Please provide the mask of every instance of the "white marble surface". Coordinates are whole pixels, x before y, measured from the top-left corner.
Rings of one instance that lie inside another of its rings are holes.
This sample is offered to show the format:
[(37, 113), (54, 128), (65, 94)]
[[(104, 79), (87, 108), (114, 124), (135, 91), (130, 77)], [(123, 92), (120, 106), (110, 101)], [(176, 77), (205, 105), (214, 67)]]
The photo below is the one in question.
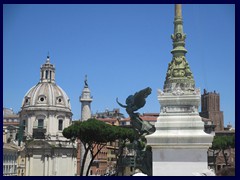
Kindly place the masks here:
[(212, 145), (213, 135), (206, 134), (204, 131), (204, 125), (198, 112), (198, 107), (200, 104), (200, 93), (190, 92), (185, 92), (180, 94), (168, 93), (159, 93), (158, 98), (161, 106), (160, 110), (160, 114), (155, 124), (156, 130), (153, 134), (146, 136), (147, 144), (152, 147), (153, 161), (153, 176), (195, 176), (193, 175), (208, 169), (207, 160), (207, 150)]

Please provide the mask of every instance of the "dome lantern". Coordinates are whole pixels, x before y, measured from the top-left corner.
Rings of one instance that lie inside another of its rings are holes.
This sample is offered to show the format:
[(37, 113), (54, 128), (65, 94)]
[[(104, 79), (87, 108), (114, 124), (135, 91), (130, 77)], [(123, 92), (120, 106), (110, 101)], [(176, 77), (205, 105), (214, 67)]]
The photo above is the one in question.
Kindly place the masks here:
[(41, 66), (40, 77), (40, 82), (50, 82), (55, 83), (55, 69), (54, 65), (50, 63), (50, 58), (48, 54), (47, 58), (46, 63)]

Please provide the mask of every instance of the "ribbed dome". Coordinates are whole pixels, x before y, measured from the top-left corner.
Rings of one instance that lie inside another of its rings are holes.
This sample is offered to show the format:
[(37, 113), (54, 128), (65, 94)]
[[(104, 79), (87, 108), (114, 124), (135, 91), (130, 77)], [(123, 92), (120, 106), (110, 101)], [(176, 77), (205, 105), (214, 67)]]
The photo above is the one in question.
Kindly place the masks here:
[(26, 93), (22, 102), (22, 109), (35, 110), (56, 110), (71, 112), (70, 100), (65, 91), (60, 88), (55, 82), (55, 68), (51, 63), (50, 65), (50, 60), (48, 56), (46, 63), (41, 66), (40, 77), (40, 81), (38, 84), (34, 86)]
[(65, 108), (71, 111), (70, 101), (68, 96), (67, 95), (59, 86), (54, 83), (42, 82), (44, 83), (39, 83), (28, 91), (24, 97), (22, 104), (22, 108), (27, 108), (27, 107), (31, 108), (35, 107), (37, 108), (50, 107), (56, 107)]

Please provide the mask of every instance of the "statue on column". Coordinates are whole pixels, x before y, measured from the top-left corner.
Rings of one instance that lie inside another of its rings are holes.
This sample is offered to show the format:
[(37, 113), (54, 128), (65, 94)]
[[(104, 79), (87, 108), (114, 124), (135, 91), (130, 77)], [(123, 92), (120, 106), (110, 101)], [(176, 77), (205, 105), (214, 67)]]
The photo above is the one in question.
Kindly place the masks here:
[(155, 126), (148, 122), (141, 119), (139, 113), (135, 112), (136, 111), (143, 107), (146, 103), (146, 99), (151, 93), (152, 89), (149, 87), (146, 88), (141, 90), (133, 95), (128, 96), (126, 100), (126, 105), (121, 104), (118, 100), (119, 99), (116, 99), (117, 103), (122, 107), (125, 108), (130, 118), (132, 127), (133, 127), (136, 132), (137, 135), (133, 143), (133, 146), (136, 152), (136, 167), (134, 168), (139, 168), (143, 172), (149, 175), (152, 175), (152, 161), (151, 148), (147, 147), (146, 146), (146, 140), (145, 135), (147, 135), (151, 134), (155, 132)]
[(87, 75), (85, 75), (85, 79), (84, 82), (85, 86), (83, 87), (87, 88), (88, 86), (87, 79)]

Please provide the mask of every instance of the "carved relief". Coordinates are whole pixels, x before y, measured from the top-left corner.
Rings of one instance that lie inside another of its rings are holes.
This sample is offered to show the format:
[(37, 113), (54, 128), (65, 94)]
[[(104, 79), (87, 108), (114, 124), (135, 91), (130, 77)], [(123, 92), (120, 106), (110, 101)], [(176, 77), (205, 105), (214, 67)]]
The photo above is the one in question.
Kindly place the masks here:
[(201, 89), (198, 88), (194, 89), (194, 90), (193, 94), (196, 95), (200, 95), (200, 90)]
[(178, 57), (173, 57), (173, 58), (172, 62), (168, 64), (168, 70), (166, 75), (166, 79), (168, 80), (173, 78), (176, 77), (187, 77), (189, 79), (193, 79), (193, 76), (191, 71), (189, 65), (184, 56), (176, 56)]
[(179, 57), (174, 57), (175, 64), (178, 65), (182, 63), (184, 61), (182, 60), (186, 58), (183, 56), (177, 56)]
[(197, 107), (195, 106), (180, 106), (182, 107), (176, 106), (170, 106), (168, 107), (162, 107), (161, 109), (161, 113), (193, 113), (197, 112)]
[(182, 95), (184, 94), (184, 93), (181, 88), (180, 88), (178, 84), (177, 84), (175, 89), (173, 90), (172, 94), (175, 95), (179, 95), (177, 96)]
[(167, 111), (167, 107), (161, 107), (161, 111), (162, 113), (166, 113)]
[(197, 112), (197, 110), (196, 106), (193, 106), (191, 107), (192, 113)]
[(188, 62), (186, 62), (186, 70), (185, 68), (186, 77), (190, 78), (188, 79), (193, 79), (193, 75), (190, 69)]
[(160, 96), (164, 95), (164, 92), (159, 89), (157, 90), (158, 96)]
[(175, 34), (172, 34), (171, 36), (172, 40), (176, 42), (183, 41), (185, 41), (186, 37), (186, 34), (183, 34), (179, 32)]

